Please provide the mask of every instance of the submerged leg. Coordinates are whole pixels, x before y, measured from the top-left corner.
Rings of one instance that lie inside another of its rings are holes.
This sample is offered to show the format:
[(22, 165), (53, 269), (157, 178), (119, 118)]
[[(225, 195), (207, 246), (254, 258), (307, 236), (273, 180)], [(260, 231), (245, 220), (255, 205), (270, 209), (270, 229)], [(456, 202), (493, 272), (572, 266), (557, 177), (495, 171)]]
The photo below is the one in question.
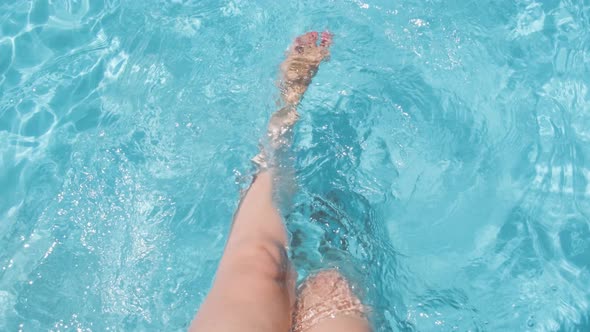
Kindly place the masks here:
[(321, 272), (305, 281), (298, 291), (296, 310), (293, 317), (293, 332), (330, 332), (334, 331), (353, 332), (369, 332), (370, 328), (366, 316), (366, 309), (354, 293), (348, 282), (340, 273), (335, 270), (330, 270)]
[[(289, 332), (291, 328), (293, 310), (295, 303), (295, 275), (286, 254), (287, 238), (286, 231), (280, 215), (273, 199), (276, 170), (272, 161), (272, 153), (261, 153), (255, 159), (263, 169), (256, 177), (241, 203), (235, 216), (233, 226), (211, 290), (191, 326), (191, 331), (206, 332)], [(274, 114), (269, 122), (269, 134), (271, 148), (277, 149), (283, 146), (284, 132), (292, 127), (297, 119), (296, 107), (316, 71), (319, 64), (326, 54), (328, 45), (317, 46), (312, 40), (317, 40), (317, 33), (308, 33), (298, 38), (282, 66), (283, 74), (282, 89), (282, 100), (285, 107)]]

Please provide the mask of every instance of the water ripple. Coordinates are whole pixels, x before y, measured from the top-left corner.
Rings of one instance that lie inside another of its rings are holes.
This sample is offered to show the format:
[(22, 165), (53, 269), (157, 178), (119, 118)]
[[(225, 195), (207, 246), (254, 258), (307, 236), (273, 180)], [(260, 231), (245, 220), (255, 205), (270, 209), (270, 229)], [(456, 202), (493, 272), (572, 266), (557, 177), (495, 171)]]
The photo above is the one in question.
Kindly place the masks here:
[(239, 195), (251, 176), (250, 163), (276, 101), (276, 69), (291, 38), (306, 30), (330, 28), (336, 35), (331, 61), (324, 63), (301, 105), (301, 121), (295, 131), (294, 166), (299, 190), (286, 218), (292, 240), (291, 253), (301, 278), (323, 266), (340, 266), (372, 309), (371, 316), (377, 331), (505, 330), (582, 331), (589, 329), (590, 295), (586, 287), (590, 278), (590, 169), (587, 158), (590, 135), (588, 7), (581, 1), (519, 1), (467, 2), (359, 0), (282, 2), (163, 0), (138, 2), (53, 0), (0, 2), (0, 260), (0, 329), (5, 330), (184, 330), (207, 293), (230, 226)]

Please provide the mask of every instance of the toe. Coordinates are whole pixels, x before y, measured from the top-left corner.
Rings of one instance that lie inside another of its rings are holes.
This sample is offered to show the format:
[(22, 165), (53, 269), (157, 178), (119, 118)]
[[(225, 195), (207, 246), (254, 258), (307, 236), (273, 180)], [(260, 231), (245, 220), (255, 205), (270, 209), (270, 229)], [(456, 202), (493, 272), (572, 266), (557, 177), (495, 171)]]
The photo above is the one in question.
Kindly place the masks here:
[(307, 40), (307, 45), (311, 46), (315, 46), (317, 45), (318, 37), (318, 32), (314, 31), (311, 31), (302, 36)]
[(318, 35), (318, 33), (314, 31), (310, 32), (308, 32), (296, 38), (296, 43), (295, 41), (296, 46), (312, 46), (317, 45)]
[(321, 35), (321, 41), (320, 46), (326, 48), (328, 48), (332, 43), (333, 35), (332, 33), (328, 31), (324, 31)]

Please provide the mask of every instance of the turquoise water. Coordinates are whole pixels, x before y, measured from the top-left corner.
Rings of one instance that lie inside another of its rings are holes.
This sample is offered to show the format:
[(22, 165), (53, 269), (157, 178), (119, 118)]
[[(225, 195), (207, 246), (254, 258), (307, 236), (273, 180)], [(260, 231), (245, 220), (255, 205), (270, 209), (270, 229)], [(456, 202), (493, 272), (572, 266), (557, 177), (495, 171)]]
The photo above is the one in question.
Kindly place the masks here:
[(291, 253), (301, 277), (321, 266), (339, 266), (350, 275), (371, 307), (376, 331), (590, 331), (590, 322), (590, 38), (590, 4), (586, 1), (417, 1), (350, 0), (334, 1), (158, 0), (143, 1), (87, 0), (4, 1), (0, 1), (0, 331), (107, 331), (144, 330), (180, 331), (186, 328), (207, 293), (227, 235), (240, 190), (246, 186), (252, 173), (250, 162), (278, 96), (273, 83), (285, 49), (295, 36), (308, 30), (329, 28), (336, 35), (331, 61), (323, 64), (301, 106), (302, 119), (295, 130), (294, 157), (299, 190), (286, 217), (293, 244)]

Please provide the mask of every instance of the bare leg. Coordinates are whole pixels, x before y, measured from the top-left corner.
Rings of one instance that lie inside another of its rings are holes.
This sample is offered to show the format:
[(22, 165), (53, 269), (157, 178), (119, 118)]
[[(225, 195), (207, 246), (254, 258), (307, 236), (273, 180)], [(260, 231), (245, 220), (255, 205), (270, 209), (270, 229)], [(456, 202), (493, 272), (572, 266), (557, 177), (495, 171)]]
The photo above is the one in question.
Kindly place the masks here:
[(286, 234), (281, 218), (274, 207), (272, 196), (272, 173), (267, 171), (259, 174), (241, 203), (235, 218), (233, 228), (217, 272), (216, 279), (208, 296), (192, 324), (191, 331), (208, 332), (218, 331), (222, 332), (239, 331), (254, 332), (289, 331), (291, 314), (294, 298), (294, 281), (285, 249), (287, 242)]
[(321, 33), (321, 41), (318, 46), (318, 32), (310, 32), (296, 38), (295, 42), (291, 46), (288, 51), (286, 60), (281, 64), (281, 76), (279, 80), (279, 87), (281, 91), (281, 108), (272, 115), (269, 122), (267, 134), (268, 138), (268, 145), (259, 155), (254, 158), (254, 162), (265, 168), (272, 165), (267, 164), (273, 162), (273, 155), (278, 149), (290, 146), (290, 131), (299, 118), (297, 111), (297, 107), (303, 95), (307, 89), (321, 62), (329, 56), (329, 49), (332, 39), (332, 35), (328, 32)]
[[(367, 332), (371, 330), (366, 317), (366, 309), (361, 303), (352, 290), (347, 280), (335, 270), (322, 272), (308, 279), (301, 287), (298, 293), (297, 303), (293, 318), (293, 332), (331, 332), (335, 331), (352, 332)], [(288, 131), (298, 118), (296, 107), (307, 88), (321, 61), (328, 56), (332, 37), (329, 33), (325, 32), (321, 35), (320, 45), (316, 46), (318, 35), (313, 33), (309, 33), (298, 38), (292, 47), (288, 57), (281, 67), (283, 75), (281, 85), (285, 107), (272, 116), (269, 126), (269, 135), (272, 147), (288, 144)]]
[[(273, 200), (274, 162), (268, 160), (269, 156), (263, 154), (256, 158), (263, 169), (258, 175), (243, 199), (235, 216), (234, 223), (212, 288), (191, 326), (191, 331), (206, 332), (287, 332), (291, 329), (292, 313), (295, 303), (295, 277), (286, 253), (287, 238), (285, 228)], [(297, 39), (283, 65), (282, 98), (285, 107), (272, 116), (269, 126), (269, 136), (272, 148), (277, 148), (281, 146), (280, 140), (285, 136), (280, 133), (292, 127), (296, 120), (296, 107), (323, 57), (319, 57), (321, 47), (327, 56), (327, 44), (318, 46), (311, 40), (317, 40), (317, 33), (309, 33)]]
[(293, 319), (293, 332), (330, 332), (334, 331), (353, 332), (368, 332), (371, 330), (366, 317), (366, 309), (357, 298), (347, 280), (335, 270), (330, 270), (321, 272), (305, 281), (305, 283), (299, 288), (296, 309)]

